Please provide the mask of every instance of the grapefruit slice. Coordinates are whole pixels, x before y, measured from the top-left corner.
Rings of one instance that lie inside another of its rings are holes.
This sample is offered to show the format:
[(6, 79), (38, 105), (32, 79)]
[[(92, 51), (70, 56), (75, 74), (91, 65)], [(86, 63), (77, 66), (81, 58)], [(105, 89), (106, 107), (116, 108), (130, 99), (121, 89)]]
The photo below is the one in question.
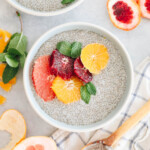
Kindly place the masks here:
[(12, 150), (13, 147), (18, 143), (25, 138), (26, 132), (26, 125), (25, 121), (23, 117), (18, 111), (11, 109), (12, 110), (8, 110), (3, 113), (0, 120), (0, 130), (5, 131), (6, 131), (11, 134), (11, 139), (9, 143), (4, 147), (0, 149), (1, 150)]
[(83, 84), (81, 80), (78, 78), (73, 76), (71, 79), (67, 80), (63, 80), (61, 77), (57, 76), (54, 80), (52, 84), (52, 88), (54, 91), (58, 99), (59, 100), (66, 104), (74, 102), (80, 100), (81, 96), (80, 93), (80, 89)]
[(42, 136), (38, 136), (40, 137), (30, 137), (24, 140), (13, 149), (14, 150), (57, 150), (57, 147), (55, 142), (51, 138)]
[(52, 82), (54, 80), (55, 76), (53, 75), (51, 75), (50, 70), (50, 56), (42, 56), (40, 57), (35, 61), (33, 69), (32, 78), (33, 82), (37, 95), (38, 95), (45, 101), (50, 101), (54, 99), (55, 98), (55, 94), (51, 88)]
[(128, 31), (134, 29), (136, 27), (137, 27), (141, 20), (141, 15), (140, 10), (138, 4), (134, 1), (136, 0), (108, 0), (107, 5), (108, 12), (111, 20), (114, 25), (115, 26), (120, 29)]
[(143, 17), (150, 19), (150, 0), (139, 0), (139, 4), (141, 11)]

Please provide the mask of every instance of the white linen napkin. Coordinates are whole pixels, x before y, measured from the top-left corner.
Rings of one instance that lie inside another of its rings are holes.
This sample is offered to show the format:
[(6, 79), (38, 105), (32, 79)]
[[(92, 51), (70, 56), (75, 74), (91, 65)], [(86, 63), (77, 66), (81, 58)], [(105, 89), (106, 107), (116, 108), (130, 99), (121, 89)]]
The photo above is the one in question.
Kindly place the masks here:
[[(61, 130), (58, 129), (52, 136), (52, 138), (56, 141), (58, 148), (58, 150), (81, 150), (82, 147), (88, 143), (97, 140), (107, 137), (113, 132), (127, 119), (133, 114), (141, 107), (150, 99), (150, 57), (148, 57), (136, 68), (135, 72), (134, 81), (134, 88), (131, 95), (127, 105), (126, 106), (123, 110), (121, 114), (117, 117), (117, 119), (110, 124), (101, 129), (100, 129), (96, 131), (84, 133), (77, 133), (69, 132)], [(149, 132), (150, 127), (150, 123), (149, 119), (150, 115), (148, 115), (141, 121), (131, 130), (125, 135), (121, 139), (118, 144), (115, 150), (150, 150), (150, 136)]]

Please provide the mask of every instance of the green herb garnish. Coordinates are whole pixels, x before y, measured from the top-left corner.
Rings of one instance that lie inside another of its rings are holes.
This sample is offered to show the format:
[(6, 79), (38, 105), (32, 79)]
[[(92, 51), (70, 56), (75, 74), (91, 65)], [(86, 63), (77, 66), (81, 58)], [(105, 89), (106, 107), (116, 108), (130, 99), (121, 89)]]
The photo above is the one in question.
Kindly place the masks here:
[(23, 26), (21, 17), (19, 12), (16, 12), (16, 13), (19, 17), (20, 22), (21, 26), (21, 33), (16, 33), (12, 35), (10, 40), (6, 47), (5, 48), (4, 52), (0, 54), (0, 62), (5, 62), (7, 65), (5, 69), (4, 70), (3, 74), (2, 79), (5, 84), (9, 82), (11, 79), (15, 77), (19, 69), (19, 66), (23, 67), (24, 65), (25, 60), (27, 55), (26, 48), (27, 50), (27, 39), (25, 35), (24, 37), (23, 30)]
[(64, 4), (68, 4), (74, 2), (76, 0), (62, 0), (61, 3)]
[(91, 96), (92, 95), (96, 95), (96, 89), (94, 85), (90, 82), (88, 83), (83, 86), (81, 86), (80, 91), (81, 95), (81, 99), (87, 104), (89, 104)]
[(67, 41), (62, 41), (57, 44), (57, 48), (61, 54), (62, 53), (64, 55), (74, 58), (75, 58), (79, 57), (81, 53), (82, 45), (80, 42), (75, 42), (71, 43)]

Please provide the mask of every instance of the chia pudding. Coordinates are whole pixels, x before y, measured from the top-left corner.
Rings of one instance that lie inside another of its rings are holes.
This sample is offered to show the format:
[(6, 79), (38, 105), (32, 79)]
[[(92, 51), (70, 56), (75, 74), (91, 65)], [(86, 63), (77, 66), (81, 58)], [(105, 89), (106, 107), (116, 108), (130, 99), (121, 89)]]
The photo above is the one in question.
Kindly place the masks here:
[[(16, 0), (16, 1), (25, 7), (33, 10), (39, 11), (43, 11), (47, 12), (54, 11), (65, 8), (66, 7), (73, 4), (75, 2), (73, 2), (69, 4), (62, 4), (61, 1), (63, 0)], [(80, 0), (76, 0), (74, 1), (78, 1)]]
[(123, 60), (117, 48), (113, 44), (113, 43), (97, 33), (85, 30), (72, 30), (64, 32), (58, 34), (51, 38), (42, 45), (36, 55), (32, 63), (32, 66), (36, 59), (40, 56), (46, 55), (50, 55), (56, 48), (57, 43), (61, 41), (67, 41), (72, 42), (77, 41), (82, 43), (83, 47), (89, 44), (93, 43), (97, 43), (105, 45), (107, 47), (109, 55), (109, 62), (106, 68), (100, 72), (100, 74), (93, 76), (92, 83), (95, 85), (97, 92), (95, 96), (92, 96), (89, 104), (87, 104), (82, 100), (69, 104), (65, 104), (57, 99), (53, 99), (55, 100), (48, 102), (44, 102), (36, 93), (32, 81), (32, 70), (31, 73), (31, 78), (30, 76), (31, 81), (32, 89), (37, 102), (40, 106), (48, 115), (56, 120), (72, 125), (88, 125), (99, 121), (105, 118), (116, 107), (123, 96), (125, 89), (126, 91), (126, 86), (127, 76), (126, 71)]

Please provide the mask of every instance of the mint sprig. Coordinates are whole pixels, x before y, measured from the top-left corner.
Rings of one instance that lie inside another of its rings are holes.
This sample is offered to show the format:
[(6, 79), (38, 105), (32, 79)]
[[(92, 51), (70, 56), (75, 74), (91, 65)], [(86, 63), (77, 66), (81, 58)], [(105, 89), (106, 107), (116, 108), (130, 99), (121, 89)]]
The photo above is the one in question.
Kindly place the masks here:
[(3, 73), (2, 79), (5, 84), (9, 82), (11, 79), (15, 77), (19, 69), (19, 66), (23, 67), (24, 65), (25, 60), (27, 55), (26, 48), (27, 50), (27, 38), (23, 33), (23, 27), (22, 20), (21, 16), (19, 12), (16, 12), (16, 13), (19, 17), (20, 22), (21, 26), (21, 33), (16, 33), (12, 35), (9, 42), (5, 48), (4, 52), (0, 54), (0, 62), (4, 62), (8, 64), (7, 65)]
[(80, 91), (81, 95), (81, 99), (87, 104), (89, 104), (91, 96), (92, 95), (96, 95), (96, 89), (94, 85), (90, 82), (88, 83), (83, 86), (81, 86)]
[(64, 4), (68, 4), (74, 2), (76, 0), (62, 0), (61, 3)]
[(75, 58), (79, 57), (81, 53), (82, 45), (80, 42), (75, 42), (71, 43), (67, 41), (62, 41), (56, 44), (58, 45), (56, 47), (59, 51), (61, 53), (64, 55), (74, 58)]

